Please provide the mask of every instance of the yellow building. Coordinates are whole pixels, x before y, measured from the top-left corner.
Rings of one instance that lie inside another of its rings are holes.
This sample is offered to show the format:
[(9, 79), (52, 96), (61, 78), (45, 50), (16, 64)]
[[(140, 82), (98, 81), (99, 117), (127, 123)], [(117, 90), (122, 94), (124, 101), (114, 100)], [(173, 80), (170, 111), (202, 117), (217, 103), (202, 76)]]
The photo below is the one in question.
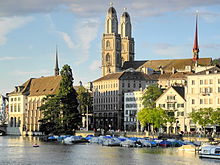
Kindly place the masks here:
[(39, 130), (40, 124), (38, 121), (42, 118), (42, 114), (39, 109), (43, 102), (43, 98), (47, 95), (52, 94), (56, 94), (58, 91), (60, 82), (62, 77), (60, 76), (50, 76), (52, 77), (48, 77), (34, 78), (30, 79), (20, 86), (16, 86), (14, 91), (8, 94), (9, 100), (9, 121), (7, 133), (10, 134), (18, 135), (27, 134), (33, 135), (34, 134), (40, 134)]
[(136, 91), (141, 89), (145, 89), (147, 85), (154, 84), (157, 82), (157, 77), (154, 75), (147, 75), (142, 72), (138, 72), (131, 69), (126, 71), (122, 72), (115, 73), (109, 74), (98, 79), (94, 81), (93, 82), (93, 106), (94, 120), (95, 128), (112, 129), (116, 130), (117, 129), (123, 129), (124, 123), (124, 93)]

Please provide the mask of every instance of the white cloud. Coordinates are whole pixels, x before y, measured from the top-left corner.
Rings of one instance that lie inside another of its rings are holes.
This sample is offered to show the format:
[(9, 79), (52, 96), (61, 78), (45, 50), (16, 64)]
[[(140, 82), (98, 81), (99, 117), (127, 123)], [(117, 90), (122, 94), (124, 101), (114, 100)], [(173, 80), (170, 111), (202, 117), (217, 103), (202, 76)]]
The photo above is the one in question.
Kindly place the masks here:
[(89, 67), (90, 70), (94, 71), (99, 70), (101, 65), (101, 61), (100, 60), (96, 60), (94, 61), (93, 61)]
[(0, 45), (4, 45), (6, 43), (7, 39), (7, 35), (12, 31), (23, 26), (32, 20), (32, 17), (0, 17)]
[(89, 55), (89, 50), (91, 47), (92, 42), (97, 36), (98, 31), (100, 24), (100, 20), (98, 19), (93, 19), (89, 18), (87, 19), (83, 19), (83, 21), (79, 22), (75, 30), (75, 33), (78, 39), (79, 44), (79, 48), (81, 51), (80, 57), (78, 61), (77, 60), (77, 64), (79, 64), (86, 61), (88, 59)]
[(69, 48), (72, 48), (70, 49), (74, 48), (74, 44), (72, 40), (70, 35), (65, 32), (60, 31), (56, 31), (62, 38)]
[(20, 60), (27, 59), (27, 57), (12, 57), (8, 56), (6, 57), (0, 57), (0, 61), (4, 61), (15, 60)]

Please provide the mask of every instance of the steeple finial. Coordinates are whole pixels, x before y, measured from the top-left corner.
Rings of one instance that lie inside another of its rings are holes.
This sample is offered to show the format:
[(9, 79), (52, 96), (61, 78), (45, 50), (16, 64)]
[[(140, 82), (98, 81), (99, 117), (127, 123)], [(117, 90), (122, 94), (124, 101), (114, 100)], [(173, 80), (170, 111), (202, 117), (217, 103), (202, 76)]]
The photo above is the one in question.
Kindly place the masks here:
[(197, 28), (198, 24), (197, 26), (198, 22), (198, 9), (196, 12), (196, 23), (195, 36), (194, 40), (193, 55), (193, 61), (197, 62), (195, 61), (197, 61), (199, 57), (199, 53), (198, 38), (198, 26)]
[(108, 3), (110, 4), (110, 7), (113, 7), (113, 2)]
[(58, 49), (56, 44), (56, 56), (55, 69), (55, 76), (58, 76), (59, 74), (58, 60)]

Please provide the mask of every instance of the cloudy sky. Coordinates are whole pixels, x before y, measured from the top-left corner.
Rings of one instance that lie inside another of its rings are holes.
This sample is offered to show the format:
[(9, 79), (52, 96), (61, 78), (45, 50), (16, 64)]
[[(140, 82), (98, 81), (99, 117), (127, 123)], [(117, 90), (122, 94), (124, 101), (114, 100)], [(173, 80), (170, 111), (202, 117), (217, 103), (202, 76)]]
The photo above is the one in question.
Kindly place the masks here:
[[(6, 0), (0, 0), (0, 93), (4, 94), (13, 90), (14, 86), (20, 85), (28, 79), (32, 77), (48, 76), (54, 74), (55, 56), (56, 45), (58, 45), (59, 53), (59, 65), (69, 64), (73, 70), (73, 72), (76, 86), (80, 80), (85, 84), (89, 81), (97, 79), (101, 74), (100, 64), (101, 54), (101, 40), (104, 29), (105, 17), (110, 1), (106, 0)], [(117, 0), (112, 1), (116, 11), (119, 19), (125, 7), (131, 16), (133, 36), (135, 40), (135, 60), (161, 59), (182, 58), (191, 58), (195, 27), (195, 11), (199, 9), (199, 37), (200, 57), (205, 57), (220, 58), (220, 0)]]

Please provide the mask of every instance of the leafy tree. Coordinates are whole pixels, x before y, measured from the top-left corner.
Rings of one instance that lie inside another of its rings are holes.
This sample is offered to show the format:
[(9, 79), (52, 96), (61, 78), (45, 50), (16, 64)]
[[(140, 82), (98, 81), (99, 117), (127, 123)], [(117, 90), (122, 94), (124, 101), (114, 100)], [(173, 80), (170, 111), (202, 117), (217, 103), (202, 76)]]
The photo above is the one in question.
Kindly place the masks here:
[(79, 105), (81, 114), (85, 115), (87, 112), (87, 107), (88, 105), (88, 110), (90, 110), (91, 112), (92, 106), (92, 99), (91, 95), (87, 89), (85, 87), (81, 86), (80, 86), (77, 91), (77, 98), (79, 102)]
[[(173, 125), (176, 121), (175, 115), (174, 111), (171, 111), (165, 110), (166, 115), (165, 116), (166, 123), (170, 123), (171, 126), (173, 126)], [(169, 132), (170, 134), (170, 129)]]
[(147, 124), (152, 124), (153, 128), (159, 128), (164, 125), (167, 121), (166, 118), (166, 114), (164, 110), (158, 107), (151, 109), (149, 108), (145, 108), (138, 112), (137, 117), (140, 122), (142, 126), (147, 126)]
[(213, 124), (213, 118), (212, 114), (214, 113), (214, 109), (210, 107), (211, 108), (203, 108), (196, 110), (198, 111), (192, 111), (194, 112), (190, 113), (190, 117), (191, 117), (194, 123), (197, 123), (203, 127), (201, 128), (205, 128), (205, 126), (209, 124)]
[(72, 71), (69, 65), (64, 65), (61, 71), (62, 80), (61, 80), (58, 94), (52, 95), (48, 95), (44, 100), (44, 104), (39, 108), (42, 112), (44, 117), (40, 120), (41, 124), (41, 131), (45, 132), (47, 134), (52, 133), (57, 134), (66, 133), (68, 134), (73, 132), (73, 129), (77, 129), (79, 124), (80, 124), (81, 118), (80, 114), (77, 108), (78, 106), (77, 95), (75, 90), (73, 87), (73, 82)]
[(63, 132), (66, 133), (70, 133), (74, 130), (72, 129), (77, 129), (81, 121), (81, 117), (77, 107), (78, 107), (77, 94), (74, 88), (73, 87), (73, 78), (72, 71), (69, 65), (64, 65), (61, 71), (62, 81), (61, 79), (60, 86), (58, 95), (60, 98), (60, 104), (62, 119)]
[(44, 117), (40, 120), (38, 121), (41, 123), (40, 128), (40, 130), (46, 134), (53, 133), (53, 134), (57, 134), (58, 132), (58, 127), (60, 127), (60, 120), (59, 116), (60, 112), (60, 101), (57, 95), (47, 95), (43, 100), (44, 104), (40, 107), (40, 111), (41, 110)]
[(220, 58), (219, 58), (212, 60), (211, 64), (214, 65), (220, 65)]
[(213, 113), (212, 111), (211, 117), (212, 123), (215, 124), (220, 125), (220, 108), (217, 108)]
[(155, 83), (154, 85), (149, 85), (142, 98), (144, 107), (147, 108), (154, 108), (156, 107), (156, 103), (155, 102), (157, 98), (160, 98), (158, 97), (162, 94), (162, 90), (159, 88), (158, 87)]

